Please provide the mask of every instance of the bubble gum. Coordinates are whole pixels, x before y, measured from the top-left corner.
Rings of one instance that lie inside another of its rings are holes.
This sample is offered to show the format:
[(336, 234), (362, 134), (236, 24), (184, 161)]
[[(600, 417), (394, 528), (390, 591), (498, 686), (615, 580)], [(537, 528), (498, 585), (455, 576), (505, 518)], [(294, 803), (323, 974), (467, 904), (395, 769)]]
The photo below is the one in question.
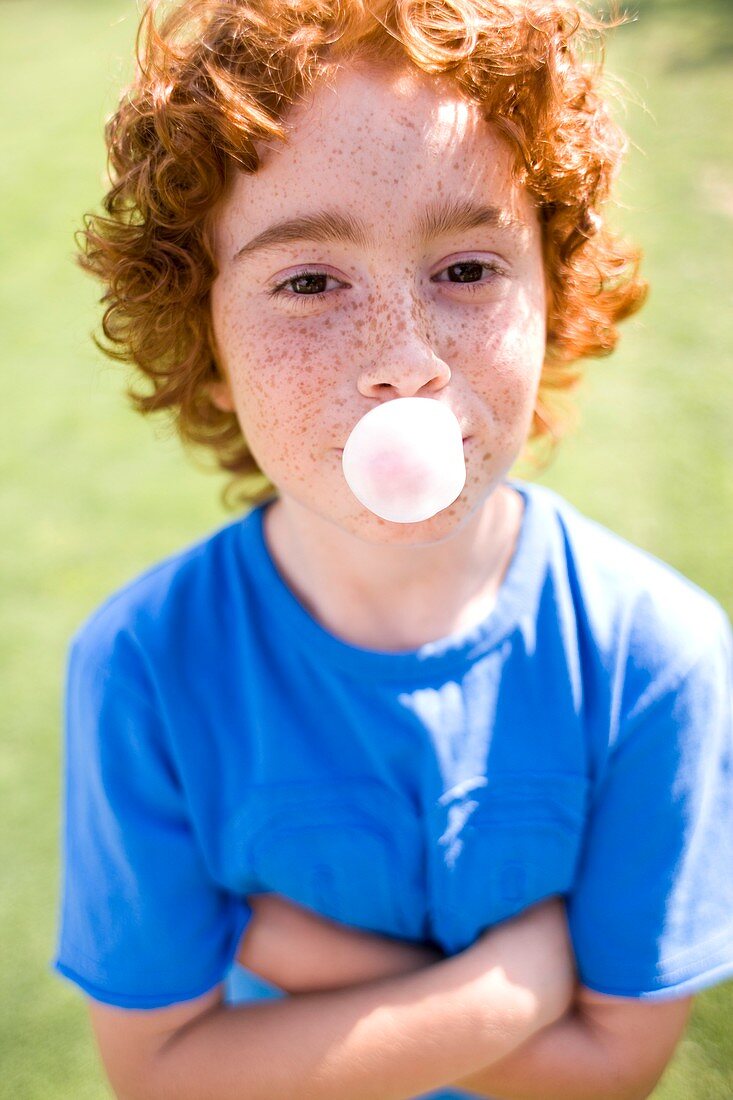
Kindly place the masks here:
[(344, 476), (354, 496), (366, 507), (381, 518), (402, 523), (414, 523), (430, 518), (450, 505), (460, 494), (465, 484), (466, 474), (461, 428), (451, 409), (435, 400), (427, 398), (397, 398), (372, 408), (354, 426), (344, 446), (342, 464)]

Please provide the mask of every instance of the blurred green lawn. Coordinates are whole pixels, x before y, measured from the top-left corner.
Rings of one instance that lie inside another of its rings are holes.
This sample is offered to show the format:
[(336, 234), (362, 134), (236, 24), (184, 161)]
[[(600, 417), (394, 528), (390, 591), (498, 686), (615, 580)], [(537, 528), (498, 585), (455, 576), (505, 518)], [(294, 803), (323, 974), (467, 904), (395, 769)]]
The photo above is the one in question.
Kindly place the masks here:
[[(62, 671), (68, 637), (87, 612), (134, 573), (229, 519), (218, 502), (221, 482), (186, 460), (170, 430), (133, 416), (122, 397), (124, 370), (103, 359), (87, 336), (98, 320), (97, 288), (72, 266), (73, 234), (84, 211), (97, 206), (103, 190), (103, 121), (128, 73), (136, 20), (134, 0), (0, 0), (0, 85), (4, 135), (0, 195), (4, 257), (0, 278), (4, 403), (0, 491), (0, 583), (2, 587), (0, 796), (3, 887), (0, 897), (0, 1095), (17, 1100), (76, 1100), (110, 1095), (98, 1063), (80, 994), (51, 973), (58, 889)], [(559, 490), (586, 513), (669, 563), (717, 597), (733, 614), (733, 402), (731, 378), (733, 255), (733, 130), (730, 119), (733, 13), (727, 0), (638, 0), (639, 19), (613, 35), (609, 65), (632, 89), (625, 120), (634, 144), (620, 192), (623, 205), (617, 219), (644, 247), (652, 295), (643, 312), (626, 324), (620, 348), (611, 358), (592, 361), (580, 393), (581, 425), (539, 480)], [(659, 1100), (729, 1100), (733, 1094), (733, 982), (699, 994), (688, 1031), (654, 1096)]]

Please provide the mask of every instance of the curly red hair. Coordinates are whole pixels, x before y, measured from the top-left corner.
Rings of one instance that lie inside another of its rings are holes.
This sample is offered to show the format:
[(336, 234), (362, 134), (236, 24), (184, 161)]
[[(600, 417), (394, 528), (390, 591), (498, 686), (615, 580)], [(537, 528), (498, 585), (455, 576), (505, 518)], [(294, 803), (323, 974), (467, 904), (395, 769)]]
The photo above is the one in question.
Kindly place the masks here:
[(618, 340), (617, 323), (641, 307), (648, 287), (638, 272), (641, 251), (624, 242), (604, 221), (603, 210), (627, 147), (625, 134), (613, 120), (602, 92), (604, 24), (570, 0), (185, 0), (157, 20), (159, 2), (147, 5), (138, 31), (136, 76), (106, 126), (111, 186), (104, 200), (105, 215), (86, 214), (79, 236), (81, 266), (104, 282), (103, 352), (134, 364), (153, 385), (149, 393), (126, 391), (138, 413), (170, 409), (182, 442), (212, 448), (219, 467), (233, 474), (222, 496), (228, 507), (230, 490), (241, 484), (240, 501), (254, 504), (274, 492), (244, 440), (235, 413), (219, 409), (209, 397), (209, 384), (221, 378), (210, 322), (210, 290), (217, 273), (211, 240), (216, 209), (235, 171), (256, 172), (259, 162), (255, 141), (287, 140), (283, 123), (289, 110), (336, 62), (409, 63), (430, 74), (448, 74), (458, 89), (481, 104), (484, 115), (516, 149), (516, 174), (538, 204), (549, 293), (546, 354), (528, 444), (548, 442), (551, 454), (576, 413), (563, 397), (581, 380), (580, 358), (610, 354)]

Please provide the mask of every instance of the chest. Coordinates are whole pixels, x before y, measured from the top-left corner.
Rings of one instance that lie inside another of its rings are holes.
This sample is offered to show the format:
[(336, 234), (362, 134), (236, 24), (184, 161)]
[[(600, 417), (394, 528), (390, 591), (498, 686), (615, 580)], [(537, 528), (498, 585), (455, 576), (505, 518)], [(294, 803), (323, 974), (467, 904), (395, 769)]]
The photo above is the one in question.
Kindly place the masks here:
[(229, 889), (245, 894), (272, 890), (337, 920), (391, 936), (434, 941), (450, 954), (468, 946), (483, 929), (516, 913), (545, 896), (569, 892), (576, 873), (584, 829), (588, 783), (582, 776), (565, 773), (534, 775), (517, 773), (489, 779), (480, 775), (445, 793), (419, 815), (404, 798), (372, 777), (353, 775), (318, 781), (279, 783), (250, 788), (227, 828), (224, 878)]
[(509, 696), (497, 669), (474, 667), (466, 677), (415, 690), (353, 683), (347, 693), (311, 682), (308, 691), (269, 696), (249, 718), (238, 754), (218, 777), (219, 812), (208, 807), (209, 829), (202, 830), (209, 860), (221, 885), (241, 895), (273, 890), (336, 920), (388, 935), (436, 943), (451, 954), (469, 945), (483, 929), (518, 912), (545, 896), (569, 892), (577, 871), (588, 812), (589, 782), (583, 734), (571, 698), (537, 699), (528, 680)]

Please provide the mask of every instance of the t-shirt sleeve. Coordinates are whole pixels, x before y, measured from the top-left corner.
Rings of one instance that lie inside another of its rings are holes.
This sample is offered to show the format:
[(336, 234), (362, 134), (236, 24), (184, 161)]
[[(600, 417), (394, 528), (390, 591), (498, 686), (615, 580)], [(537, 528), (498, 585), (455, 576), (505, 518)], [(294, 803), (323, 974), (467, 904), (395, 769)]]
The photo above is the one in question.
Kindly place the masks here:
[(626, 715), (595, 797), (575, 885), (567, 900), (568, 921), (581, 983), (601, 993), (654, 1000), (687, 996), (733, 976), (733, 635), (723, 609), (712, 625), (703, 653), (692, 664), (653, 686)]
[(98, 1001), (127, 1008), (157, 1008), (200, 996), (223, 980), (251, 914), (245, 899), (221, 889), (208, 874), (150, 684), (141, 676), (135, 680), (128, 667), (122, 675), (112, 661), (102, 664), (94, 646), (76, 637), (70, 647), (66, 674), (65, 717), (65, 761), (61, 900), (57, 949), (52, 968)]

